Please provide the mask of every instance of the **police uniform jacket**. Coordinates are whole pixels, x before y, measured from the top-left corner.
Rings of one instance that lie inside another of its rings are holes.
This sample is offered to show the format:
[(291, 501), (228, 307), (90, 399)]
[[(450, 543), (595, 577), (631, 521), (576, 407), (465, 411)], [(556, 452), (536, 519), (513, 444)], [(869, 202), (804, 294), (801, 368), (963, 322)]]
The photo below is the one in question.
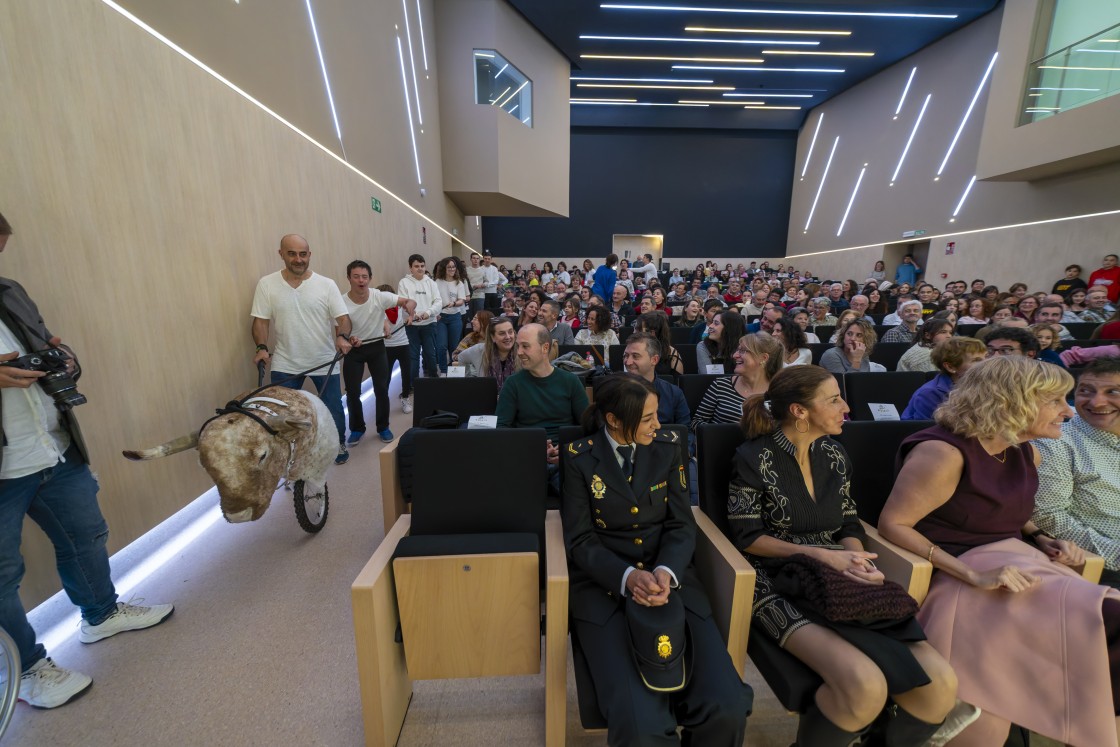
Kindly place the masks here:
[(622, 579), (629, 567), (651, 572), (663, 565), (674, 573), (680, 586), (671, 593), (680, 594), (687, 609), (702, 617), (709, 617), (711, 609), (703, 589), (691, 566), (697, 528), (691, 509), (685, 471), (680, 455), (679, 434), (659, 430), (650, 446), (636, 446), (633, 478), (628, 482), (604, 431), (571, 443), (565, 450), (562, 516), (569, 563), (571, 614), (576, 618), (602, 626), (622, 602)]

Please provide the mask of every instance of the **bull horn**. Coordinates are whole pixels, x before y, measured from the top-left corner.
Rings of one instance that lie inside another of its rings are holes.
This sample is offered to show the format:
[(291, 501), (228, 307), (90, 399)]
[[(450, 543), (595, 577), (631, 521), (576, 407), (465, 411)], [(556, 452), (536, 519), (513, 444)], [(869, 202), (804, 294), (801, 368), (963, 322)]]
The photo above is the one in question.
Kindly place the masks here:
[(135, 461), (159, 458), (182, 452), (193, 448), (197, 448), (200, 434), (196, 432), (186, 435), (152, 448), (141, 450), (128, 450), (121, 452), (125, 458)]

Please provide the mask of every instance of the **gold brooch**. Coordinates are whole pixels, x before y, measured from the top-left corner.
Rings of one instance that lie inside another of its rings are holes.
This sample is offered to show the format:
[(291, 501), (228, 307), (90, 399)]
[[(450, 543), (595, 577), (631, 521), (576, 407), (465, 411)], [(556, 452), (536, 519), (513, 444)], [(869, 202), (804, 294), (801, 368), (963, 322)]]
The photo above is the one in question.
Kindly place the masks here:
[(669, 636), (665, 635), (661, 635), (658, 639), (657, 646), (657, 652), (659, 657), (663, 659), (669, 658), (672, 654), (672, 648)]

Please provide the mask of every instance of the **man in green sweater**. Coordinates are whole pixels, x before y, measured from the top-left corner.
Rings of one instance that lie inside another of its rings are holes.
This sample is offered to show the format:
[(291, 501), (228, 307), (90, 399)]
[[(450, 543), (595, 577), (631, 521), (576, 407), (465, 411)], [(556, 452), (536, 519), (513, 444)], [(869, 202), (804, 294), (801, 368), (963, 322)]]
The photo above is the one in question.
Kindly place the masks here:
[(522, 369), (506, 379), (499, 397), (496, 411), (498, 427), (529, 428), (544, 428), (548, 435), (547, 454), (550, 476), (558, 470), (559, 452), (558, 432), (560, 427), (579, 423), (582, 414), (588, 405), (586, 390), (577, 376), (566, 371), (554, 368), (550, 359), (551, 337), (545, 326), (538, 324), (527, 324), (517, 332), (516, 351)]

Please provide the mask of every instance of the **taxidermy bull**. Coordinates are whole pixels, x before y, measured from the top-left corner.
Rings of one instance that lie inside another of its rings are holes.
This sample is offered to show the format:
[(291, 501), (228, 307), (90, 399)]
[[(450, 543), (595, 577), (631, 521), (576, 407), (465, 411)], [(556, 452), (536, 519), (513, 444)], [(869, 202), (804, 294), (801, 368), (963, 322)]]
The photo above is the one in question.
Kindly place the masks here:
[(200, 463), (217, 485), (223, 516), (232, 523), (257, 520), (264, 514), (282, 477), (294, 482), (304, 480), (308, 494), (318, 493), (324, 487), (327, 471), (338, 452), (338, 435), (331, 413), (318, 397), (308, 392), (275, 386), (263, 389), (250, 398), (230, 403), (198, 431), (149, 449), (122, 452), (129, 460), (149, 460), (197, 448)]

